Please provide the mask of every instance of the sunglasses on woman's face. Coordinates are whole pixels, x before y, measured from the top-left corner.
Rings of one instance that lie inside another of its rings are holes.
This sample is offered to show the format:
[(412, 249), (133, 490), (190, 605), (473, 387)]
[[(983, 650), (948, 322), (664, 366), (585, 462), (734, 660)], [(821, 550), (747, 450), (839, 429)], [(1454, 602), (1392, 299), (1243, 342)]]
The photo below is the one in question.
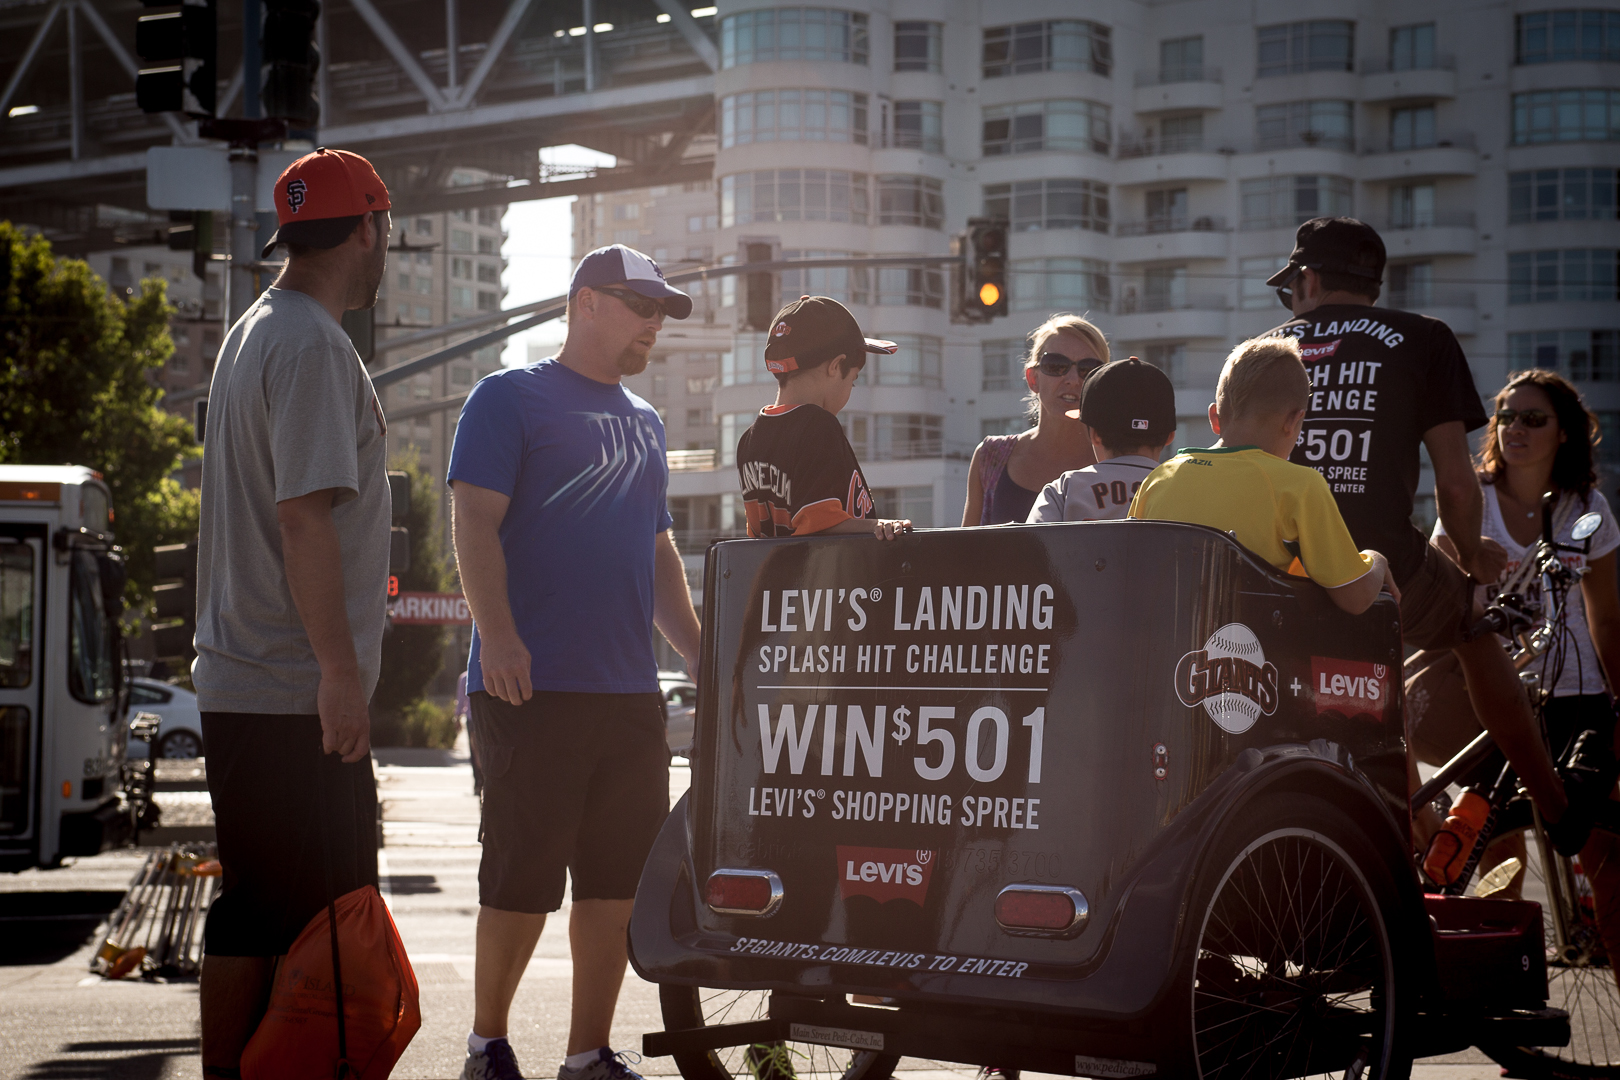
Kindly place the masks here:
[(1544, 427), (1551, 418), (1550, 414), (1539, 409), (1519, 410), (1508, 408), (1501, 408), (1496, 411), (1495, 418), (1499, 428), (1507, 428), (1512, 426), (1515, 421), (1522, 421), (1525, 427), (1531, 429), (1538, 429)]
[(636, 315), (641, 318), (649, 318), (664, 311), (660, 302), (629, 290), (596, 286), (595, 291), (612, 296), (619, 300)]
[(1079, 368), (1079, 375), (1083, 378), (1098, 367), (1102, 366), (1101, 361), (1093, 359), (1077, 360), (1052, 352), (1043, 352), (1037, 361), (1043, 374), (1055, 378), (1062, 378), (1075, 368)]

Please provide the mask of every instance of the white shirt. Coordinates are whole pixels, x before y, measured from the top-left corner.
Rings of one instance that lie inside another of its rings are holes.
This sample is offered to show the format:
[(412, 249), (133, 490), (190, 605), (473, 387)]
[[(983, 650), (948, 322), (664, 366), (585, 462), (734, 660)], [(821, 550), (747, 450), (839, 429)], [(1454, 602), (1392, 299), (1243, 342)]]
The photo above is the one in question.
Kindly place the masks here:
[(1066, 472), (1045, 487), (1037, 498), (1028, 518), (1028, 523), (1125, 519), (1135, 492), (1146, 478), (1160, 463), (1157, 459), (1138, 455), (1123, 455), (1077, 470)]
[[(1565, 640), (1563, 666), (1552, 692), (1557, 697), (1606, 693), (1603, 672), (1589, 633), (1582, 589), (1578, 583), (1568, 592), (1564, 612)], [(1573, 570), (1620, 548), (1620, 529), (1604, 496), (1594, 488), (1587, 505), (1581, 506), (1573, 494), (1565, 494), (1553, 511), (1557, 543), (1575, 543), (1570, 535), (1577, 518), (1588, 512), (1600, 514), (1604, 522), (1591, 538), (1590, 553), (1584, 556), (1576, 552), (1561, 552), (1561, 560)], [(1492, 602), (1504, 581), (1510, 579), (1534, 543), (1522, 546), (1508, 533), (1494, 485), (1483, 485), (1484, 499), (1482, 534), (1502, 544), (1508, 555), (1508, 565), (1498, 582), (1477, 587), (1476, 593), (1482, 605)], [(1542, 602), (1540, 576), (1534, 575), (1517, 590), (1531, 602)], [(1532, 663), (1530, 670), (1551, 672), (1556, 646)], [(1446, 534), (1438, 520), (1433, 531), (1436, 537)]]

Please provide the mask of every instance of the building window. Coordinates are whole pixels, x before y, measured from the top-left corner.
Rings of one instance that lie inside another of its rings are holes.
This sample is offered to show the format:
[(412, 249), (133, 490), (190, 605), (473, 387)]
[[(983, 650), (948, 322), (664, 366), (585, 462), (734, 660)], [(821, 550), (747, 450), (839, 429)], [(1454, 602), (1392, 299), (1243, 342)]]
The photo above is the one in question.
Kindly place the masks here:
[(791, 221), (830, 221), (866, 225), (869, 217), (868, 174), (816, 169), (781, 169), (729, 175), (721, 179), (720, 206), (720, 226), (727, 227), (740, 224)]
[(479, 207), (476, 216), (478, 225), (493, 227), (499, 225), (501, 220), (501, 212), (493, 207)]
[(424, 305), (415, 305), (413, 309), (415, 319), (424, 324), (430, 324), (432, 319), (432, 311), (431, 307)]
[(473, 381), (473, 373), (470, 367), (462, 365), (453, 365), (451, 369), (451, 381), (453, 386), (471, 386)]
[[(1159, 312), (1184, 309), (1189, 306), (1187, 289), (1188, 277), (1188, 267), (1184, 266), (1151, 267), (1144, 270), (1142, 310), (1149, 312)], [(1128, 311), (1134, 308), (1127, 294), (1124, 310)]]
[(1111, 32), (1109, 27), (1085, 20), (1054, 20), (988, 28), (983, 30), (982, 73), (987, 78), (1045, 71), (1090, 71), (1107, 77), (1112, 71)]
[(1566, 249), (1509, 253), (1509, 304), (1591, 301), (1613, 302), (1620, 298), (1616, 288), (1616, 249)]
[(1516, 64), (1526, 64), (1571, 61), (1606, 62), (1620, 61), (1620, 11), (1587, 9), (1546, 11), (1516, 16)]
[(687, 221), (687, 232), (692, 233), (699, 233), (712, 230), (718, 227), (718, 215), (689, 215)]
[(942, 307), (944, 288), (944, 276), (941, 270), (932, 268), (881, 267), (876, 269), (877, 289), (875, 303), (881, 306), (919, 306), (937, 309)]
[(1159, 79), (1162, 84), (1204, 80), (1203, 57), (1203, 39), (1201, 35), (1160, 41), (1160, 56)]
[(909, 460), (941, 457), (943, 452), (942, 435), (943, 422), (941, 417), (936, 415), (905, 413), (881, 413), (873, 416), (872, 439), (868, 454), (872, 460)]
[(1289, 261), (1286, 256), (1242, 258), (1239, 262), (1239, 307), (1245, 310), (1259, 310), (1270, 309), (1279, 302), (1275, 289), (1265, 284), (1268, 278)]
[(1390, 29), (1390, 67), (1392, 71), (1433, 69), (1436, 65), (1435, 48), (1435, 23), (1427, 23)]
[(451, 258), (451, 277), (461, 279), (471, 279), (473, 275), (473, 260), (460, 258)]
[(639, 203), (618, 203), (613, 208), (613, 220), (618, 221), (630, 221), (639, 220), (641, 208)]
[(1598, 89), (1569, 89), (1515, 94), (1512, 99), (1512, 142), (1516, 144), (1581, 141), (1611, 141), (1620, 139), (1620, 90)]
[(1018, 417), (981, 419), (980, 426), (981, 438), (1014, 434), (1018, 434), (1033, 427), (1036, 418), (1032, 415)]
[(720, 134), (722, 148), (772, 141), (824, 141), (866, 144), (868, 140), (868, 98), (865, 94), (839, 90), (794, 89), (758, 91), (724, 96), (721, 101)]
[(981, 342), (982, 379), (980, 388), (985, 391), (999, 391), (1021, 389), (1023, 384), (1021, 379), (1015, 379), (1022, 361), (1021, 343), (1010, 340), (990, 340)]
[(1390, 115), (1390, 150), (1397, 151), (1431, 147), (1436, 145), (1435, 123), (1435, 108), (1431, 105), (1392, 109)]
[(1429, 227), (1435, 225), (1435, 186), (1431, 183), (1393, 186), (1390, 190), (1390, 227), (1397, 229), (1405, 229)]
[(431, 236), (433, 234), (432, 221), (429, 217), (416, 217), (414, 224), (414, 232), (419, 235)]
[(415, 290), (417, 294), (424, 295), (431, 295), (433, 290), (432, 281), (431, 277), (417, 276), (415, 280)]
[(867, 376), (874, 385), (912, 387), (942, 387), (942, 339), (934, 336), (907, 334), (888, 334), (887, 338), (900, 346), (894, 354), (874, 354), (868, 356)]
[(984, 156), (991, 156), (1051, 150), (1108, 153), (1111, 139), (1109, 109), (1106, 104), (1076, 99), (1059, 99), (985, 108), (982, 113), (982, 148)]
[(470, 309), (474, 306), (473, 297), (473, 290), (466, 287), (456, 286), (451, 288), (451, 303), (453, 307), (464, 309)]
[(1418, 309), (1428, 307), (1433, 301), (1433, 268), (1430, 262), (1390, 264), (1386, 270), (1387, 284), (1386, 306), (1399, 309)]
[(884, 225), (910, 225), (933, 229), (942, 228), (944, 207), (941, 181), (932, 178), (908, 175), (879, 175), (877, 179), (878, 205), (878, 223)]
[(473, 235), (470, 230), (451, 229), (451, 251), (473, 251)]
[(1145, 206), (1146, 210), (1145, 227), (1147, 233), (1184, 231), (1188, 224), (1188, 189), (1182, 188), (1150, 191), (1145, 193)]
[(176, 352), (171, 355), (165, 366), (170, 373), (184, 375), (189, 373), (189, 359), (184, 353)]
[(884, 520), (903, 519), (910, 520), (915, 528), (933, 528), (933, 487), (929, 485), (873, 488), (871, 492), (877, 517)]
[(915, 21), (897, 21), (894, 25), (894, 71), (911, 71), (940, 72), (942, 68), (942, 24), (937, 22)]
[(433, 253), (429, 251), (418, 251), (416, 254), (416, 264), (421, 267), (425, 267), (429, 268), (425, 272), (431, 274), (433, 262)]
[(1340, 100), (1313, 100), (1292, 102), (1256, 108), (1257, 138), (1260, 149), (1277, 149), (1304, 146), (1349, 150), (1353, 148), (1354, 130), (1353, 126), (1354, 102)]
[(487, 312), (500, 311), (500, 297), (498, 293), (486, 290), (479, 290), (477, 294), (477, 310)]
[(1305, 175), (1260, 178), (1240, 181), (1242, 205), (1241, 229), (1294, 228), (1305, 221), (1318, 216), (1346, 216), (1352, 213), (1352, 183), (1347, 177)]
[(797, 60), (826, 60), (864, 65), (868, 63), (868, 16), (862, 13), (803, 7), (791, 7), (744, 12), (721, 19), (721, 51), (722, 67), (761, 62)]
[(496, 238), (487, 236), (479, 236), (477, 239), (477, 252), (481, 254), (495, 254), (497, 250)]
[(412, 289), (412, 276), (408, 273), (400, 273), (398, 276), (398, 289), (402, 292), (409, 293)]
[[(1620, 382), (1620, 330), (1600, 330), (1554, 331), (1508, 334), (1509, 370), (1521, 370), (1534, 367), (1557, 371), (1578, 382)], [(1618, 445), (1609, 447), (1611, 453), (1620, 449)], [(1605, 433), (1614, 435), (1620, 444), (1620, 433)]]
[(1051, 258), (1042, 260), (1024, 260), (1011, 263), (1011, 306), (1015, 311), (1069, 312), (1108, 311), (1111, 293), (1107, 262), (1081, 258)]
[(743, 433), (751, 426), (756, 414), (751, 412), (721, 414), (719, 418), (719, 465), (724, 466), (735, 466), (737, 444)]
[(1257, 76), (1267, 77), (1315, 71), (1353, 71), (1354, 22), (1338, 20), (1312, 20), (1257, 28), (1258, 63)]
[(1014, 231), (1032, 231), (1044, 229), (1084, 229), (1106, 233), (1109, 227), (1110, 211), (1108, 186), (1100, 182), (1085, 180), (1050, 179), (984, 185), (984, 212), (987, 217), (1009, 219)]
[(1175, 384), (1179, 385), (1186, 380), (1186, 343), (1156, 343), (1144, 345), (1140, 353), (1141, 358), (1159, 369)]
[(898, 101), (893, 103), (892, 122), (893, 132), (891, 142), (895, 148), (916, 149), (932, 153), (944, 153), (942, 103), (930, 101)]
[(494, 263), (480, 262), (477, 267), (477, 280), (482, 283), (498, 284), (500, 280), (500, 267)]
[(1510, 173), (1510, 223), (1557, 220), (1616, 220), (1620, 200), (1617, 196), (1617, 170), (1613, 168), (1573, 168)]
[[(864, 267), (813, 267), (801, 269), (791, 269), (780, 272), (780, 296), (787, 297), (810, 295), (827, 296), (844, 304), (866, 304), (870, 302), (869, 270)], [(783, 259), (824, 259), (864, 257), (864, 253), (828, 250), (782, 250)]]

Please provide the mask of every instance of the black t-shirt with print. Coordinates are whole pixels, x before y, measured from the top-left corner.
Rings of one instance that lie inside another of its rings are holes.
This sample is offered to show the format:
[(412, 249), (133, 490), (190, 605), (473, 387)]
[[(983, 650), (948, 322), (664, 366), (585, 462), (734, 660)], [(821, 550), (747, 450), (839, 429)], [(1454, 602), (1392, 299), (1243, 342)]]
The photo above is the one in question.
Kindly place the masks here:
[(737, 462), (750, 537), (778, 537), (821, 532), (851, 518), (871, 518), (874, 513), (873, 500), (858, 461), (837, 418), (817, 405), (765, 408), (737, 443)]
[(1442, 422), (1461, 421), (1468, 432), (1485, 425), (1487, 417), (1463, 352), (1450, 328), (1441, 321), (1411, 312), (1355, 305), (1323, 306), (1272, 331), (1298, 337), (1312, 385), (1306, 421), (1290, 460), (1322, 471), (1358, 547), (1378, 550), (1388, 558), (1398, 585), (1422, 565), (1427, 538), (1410, 522), (1420, 471), (1419, 449), (1424, 433)]

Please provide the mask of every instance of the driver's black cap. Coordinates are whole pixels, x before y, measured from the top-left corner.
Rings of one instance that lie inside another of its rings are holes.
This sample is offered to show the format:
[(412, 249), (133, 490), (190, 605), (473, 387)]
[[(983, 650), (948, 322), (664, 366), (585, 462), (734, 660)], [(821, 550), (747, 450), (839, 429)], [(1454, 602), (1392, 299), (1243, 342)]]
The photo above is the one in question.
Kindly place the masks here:
[(1300, 266), (1322, 272), (1346, 274), (1366, 278), (1376, 283), (1381, 282), (1387, 255), (1384, 243), (1376, 230), (1362, 221), (1347, 217), (1317, 217), (1300, 224), (1296, 234), (1296, 245), (1286, 265), (1267, 280), (1266, 284), (1274, 287), (1285, 285)]

